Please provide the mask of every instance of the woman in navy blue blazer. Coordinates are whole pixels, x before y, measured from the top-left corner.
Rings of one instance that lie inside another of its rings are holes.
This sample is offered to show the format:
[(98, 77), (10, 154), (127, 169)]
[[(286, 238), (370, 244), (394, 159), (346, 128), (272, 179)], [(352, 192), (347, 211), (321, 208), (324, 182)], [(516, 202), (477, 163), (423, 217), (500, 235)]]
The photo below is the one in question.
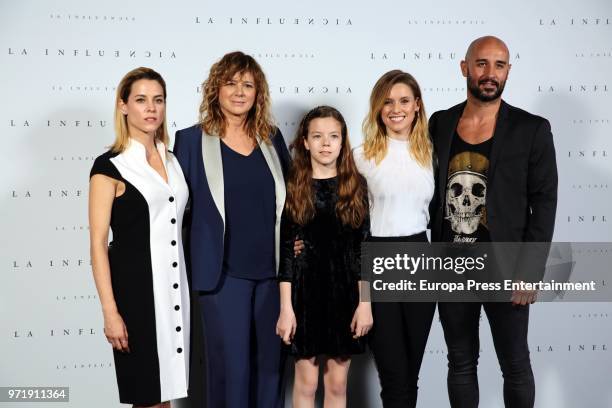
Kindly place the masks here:
[(279, 310), (279, 296), (276, 278), (279, 256), (280, 221), (285, 199), (284, 175), (290, 159), (282, 134), (272, 125), (269, 91), (265, 76), (259, 64), (251, 57), (241, 52), (231, 52), (212, 65), (208, 79), (204, 82), (199, 124), (176, 132), (174, 152), (184, 172), (191, 194), (190, 218), (188, 222), (188, 251), (193, 290), (197, 292), (203, 329), (205, 362), (205, 397), (208, 407), (280, 407), (283, 363), (280, 340), (275, 334), (275, 325)]

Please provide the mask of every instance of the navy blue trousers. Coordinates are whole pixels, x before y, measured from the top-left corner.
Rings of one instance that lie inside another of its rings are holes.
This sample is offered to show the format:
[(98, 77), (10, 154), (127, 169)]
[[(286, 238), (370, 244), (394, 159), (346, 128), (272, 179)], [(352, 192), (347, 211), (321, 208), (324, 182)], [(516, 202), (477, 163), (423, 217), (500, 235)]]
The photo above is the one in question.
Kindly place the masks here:
[(203, 346), (205, 358), (205, 371), (204, 398), (209, 408), (280, 408), (282, 393), (282, 372), (284, 361), (280, 338), (274, 333), (279, 314), (280, 304), (278, 283), (276, 279), (254, 280), (237, 278), (225, 275), (217, 289), (212, 292), (199, 292), (200, 312), (203, 325)]

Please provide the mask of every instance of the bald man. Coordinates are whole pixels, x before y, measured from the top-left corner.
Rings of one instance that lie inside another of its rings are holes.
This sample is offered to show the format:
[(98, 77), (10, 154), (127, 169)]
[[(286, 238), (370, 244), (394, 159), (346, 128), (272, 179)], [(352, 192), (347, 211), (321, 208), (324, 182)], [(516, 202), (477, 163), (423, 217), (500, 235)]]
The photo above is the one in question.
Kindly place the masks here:
[[(434, 113), (430, 120), (430, 129), (437, 157), (436, 192), (431, 208), (431, 236), (433, 242), (550, 242), (553, 235), (557, 198), (557, 169), (551, 128), (547, 120), (507, 104), (501, 98), (511, 67), (508, 48), (500, 38), (489, 36), (476, 39), (471, 43), (461, 64), (461, 71), (467, 82), (467, 100), (447, 110)], [(510, 302), (467, 303), (439, 303), (438, 308), (448, 350), (448, 392), (452, 408), (470, 408), (479, 406), (477, 368), (479, 353), (479, 318), (482, 307), (489, 321), (497, 355), (504, 379), (503, 397), (507, 408), (525, 408), (534, 406), (535, 388), (527, 341), (529, 305), (535, 301), (536, 292), (514, 291)], [(517, 271), (527, 270), (519, 262)]]

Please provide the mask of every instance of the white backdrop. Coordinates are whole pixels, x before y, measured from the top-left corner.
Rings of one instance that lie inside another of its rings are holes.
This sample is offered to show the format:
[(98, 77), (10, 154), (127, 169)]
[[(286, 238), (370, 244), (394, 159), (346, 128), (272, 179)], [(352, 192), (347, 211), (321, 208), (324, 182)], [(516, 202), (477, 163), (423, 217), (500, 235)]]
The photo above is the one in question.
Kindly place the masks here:
[[(70, 386), (70, 407), (119, 407), (111, 351), (102, 334), (102, 316), (91, 274), (87, 222), (88, 173), (94, 159), (113, 141), (112, 118), (115, 86), (126, 71), (141, 65), (160, 71), (168, 83), (168, 116), (171, 132), (195, 123), (201, 94), (199, 87), (212, 64), (227, 52), (240, 49), (254, 56), (264, 68), (271, 87), (274, 115), (287, 141), (291, 141), (301, 114), (317, 104), (335, 105), (347, 118), (353, 145), (361, 143), (360, 125), (367, 109), (369, 93), (378, 76), (395, 67), (410, 72), (420, 81), (428, 114), (453, 105), (465, 99), (465, 83), (458, 66), (471, 39), (488, 34), (498, 35), (509, 44), (513, 66), (504, 96), (507, 102), (548, 118), (553, 126), (560, 179), (555, 241), (612, 241), (610, 225), (612, 170), (610, 138), (612, 126), (612, 4), (607, 0), (556, 0), (485, 3), (472, 0), (424, 2), (286, 1), (248, 2), (107, 0), (103, 1), (0, 1), (0, 65), (2, 69), (2, 107), (0, 115), (4, 152), (1, 163), (0, 266), (0, 386)], [(611, 374), (612, 308), (609, 303), (537, 304), (532, 308), (529, 340), (537, 387), (536, 407), (612, 407)], [(421, 373), (420, 407), (448, 407), (446, 392), (446, 353), (440, 325), (435, 321)], [(480, 390), (482, 407), (501, 408), (501, 378), (485, 318), (481, 330)], [(379, 407), (377, 374), (366, 356), (352, 365), (349, 406)]]

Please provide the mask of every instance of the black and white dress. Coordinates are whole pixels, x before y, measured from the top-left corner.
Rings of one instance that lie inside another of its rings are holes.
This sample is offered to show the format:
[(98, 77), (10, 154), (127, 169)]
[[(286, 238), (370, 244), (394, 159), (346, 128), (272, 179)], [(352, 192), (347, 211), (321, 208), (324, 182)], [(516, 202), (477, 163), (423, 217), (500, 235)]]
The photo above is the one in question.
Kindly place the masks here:
[(185, 397), (187, 393), (189, 370), (189, 347), (190, 325), (189, 295), (181, 233), (183, 215), (189, 194), (182, 171), (174, 155), (161, 143), (157, 142), (157, 148), (164, 163), (168, 179), (168, 183), (147, 163), (145, 146), (131, 138), (129, 145), (122, 153), (105, 152), (95, 160), (90, 176), (101, 174), (123, 182), (126, 187), (125, 193), (114, 199), (111, 216), (112, 241), (109, 245), (109, 257), (113, 292), (119, 312), (126, 324), (130, 353), (114, 352), (116, 374), (121, 402), (142, 405), (151, 405), (164, 401)]

